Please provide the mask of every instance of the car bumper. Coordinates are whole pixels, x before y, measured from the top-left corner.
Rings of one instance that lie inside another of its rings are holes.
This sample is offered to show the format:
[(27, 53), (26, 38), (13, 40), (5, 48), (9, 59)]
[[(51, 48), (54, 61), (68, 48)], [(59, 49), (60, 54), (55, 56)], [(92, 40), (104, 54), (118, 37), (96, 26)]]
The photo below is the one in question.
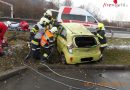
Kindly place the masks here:
[(91, 54), (89, 53), (90, 54), (85, 53), (87, 54), (80, 54), (79, 52), (79, 55), (69, 54), (71, 53), (66, 53), (66, 56), (65, 54), (67, 64), (72, 64), (85, 63), (89, 62), (96, 61), (100, 60), (102, 57), (102, 55), (100, 51), (99, 52)]

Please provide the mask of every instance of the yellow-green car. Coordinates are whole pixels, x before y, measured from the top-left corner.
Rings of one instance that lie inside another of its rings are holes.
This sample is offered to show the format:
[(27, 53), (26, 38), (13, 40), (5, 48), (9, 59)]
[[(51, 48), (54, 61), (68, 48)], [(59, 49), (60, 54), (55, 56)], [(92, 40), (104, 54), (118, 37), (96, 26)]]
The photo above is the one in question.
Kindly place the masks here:
[(98, 39), (88, 30), (83, 25), (76, 23), (62, 23), (59, 29), (58, 28), (57, 43), (57, 48), (59, 52), (61, 55), (61, 59), (62, 63), (71, 64), (85, 63), (88, 62), (100, 60), (102, 57), (102, 55), (100, 51), (100, 45)]

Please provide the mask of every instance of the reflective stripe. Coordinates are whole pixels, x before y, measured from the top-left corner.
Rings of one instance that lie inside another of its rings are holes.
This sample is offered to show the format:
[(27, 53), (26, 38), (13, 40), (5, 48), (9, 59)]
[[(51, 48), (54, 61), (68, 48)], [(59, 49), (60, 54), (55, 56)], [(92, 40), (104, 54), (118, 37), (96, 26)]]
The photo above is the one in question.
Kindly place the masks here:
[(34, 28), (32, 28), (31, 32), (35, 33), (39, 31)]
[(39, 43), (33, 40), (30, 42), (35, 45), (39, 45)]
[(44, 26), (43, 28), (40, 23), (37, 23), (37, 25), (40, 31), (43, 31), (44, 30)]
[(37, 48), (35, 49), (40, 50), (42, 48)]
[(98, 34), (97, 33), (97, 37), (101, 38), (102, 39), (104, 38), (100, 35)]
[(44, 57), (48, 57), (48, 54), (46, 53), (43, 54)]
[(32, 48), (32, 51), (40, 50), (42, 48), (35, 48), (37, 49)]
[(32, 51), (35, 51), (37, 49), (32, 48)]
[(101, 44), (100, 48), (101, 47), (107, 47), (108, 46), (107, 42), (106, 44)]

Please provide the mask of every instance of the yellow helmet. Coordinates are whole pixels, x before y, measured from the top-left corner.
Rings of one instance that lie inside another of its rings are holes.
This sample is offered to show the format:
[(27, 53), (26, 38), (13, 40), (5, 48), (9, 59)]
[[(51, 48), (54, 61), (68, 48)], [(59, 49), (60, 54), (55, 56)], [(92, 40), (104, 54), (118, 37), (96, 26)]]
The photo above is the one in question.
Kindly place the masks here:
[(103, 30), (104, 26), (104, 24), (102, 23), (98, 23), (98, 30)]
[(43, 25), (44, 26), (48, 25), (50, 22), (51, 21), (46, 18), (42, 17), (39, 22), (39, 24)]

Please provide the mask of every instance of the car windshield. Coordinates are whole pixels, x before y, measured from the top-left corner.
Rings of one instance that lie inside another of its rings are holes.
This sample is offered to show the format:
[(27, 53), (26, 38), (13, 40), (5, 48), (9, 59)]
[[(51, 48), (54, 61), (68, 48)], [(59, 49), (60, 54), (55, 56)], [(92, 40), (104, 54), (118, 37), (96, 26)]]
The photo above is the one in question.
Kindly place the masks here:
[(60, 17), (64, 20), (73, 20), (86, 21), (86, 16), (82, 15), (69, 14), (62, 14), (62, 17)]
[(96, 39), (93, 37), (76, 37), (75, 40), (75, 44), (79, 47), (85, 48), (97, 45)]

